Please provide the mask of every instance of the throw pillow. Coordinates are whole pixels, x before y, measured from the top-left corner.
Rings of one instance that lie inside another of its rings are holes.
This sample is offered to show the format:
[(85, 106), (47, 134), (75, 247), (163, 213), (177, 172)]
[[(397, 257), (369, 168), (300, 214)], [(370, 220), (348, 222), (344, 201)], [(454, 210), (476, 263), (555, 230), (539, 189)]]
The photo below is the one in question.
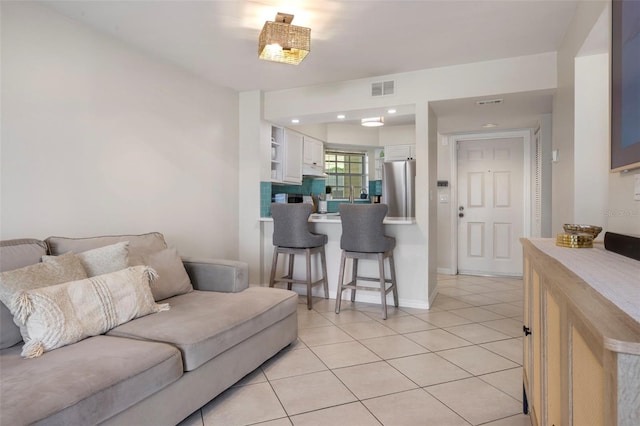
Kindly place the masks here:
[[(39, 263), (42, 256), (47, 253), (47, 244), (43, 241), (32, 239), (0, 240), (0, 272), (16, 269)], [(12, 346), (23, 340), (18, 326), (14, 324), (13, 317), (8, 308), (2, 303), (0, 303), (0, 349), (4, 349)]]
[(158, 278), (151, 287), (151, 291), (156, 301), (163, 300), (173, 296), (187, 293), (193, 291), (193, 287), (182, 261), (175, 248), (169, 248), (152, 253), (148, 253), (143, 256), (144, 264), (149, 266), (158, 272)]
[[(109, 273), (124, 269), (128, 267), (128, 240), (114, 244), (86, 251), (76, 254), (86, 271), (88, 277), (91, 277)], [(43, 256), (43, 262), (48, 262), (57, 256)]]
[(55, 257), (51, 262), (34, 264), (18, 269), (7, 271), (0, 273), (0, 300), (9, 310), (14, 317), (13, 319), (15, 323), (19, 327), (23, 339), (27, 338), (27, 331), (23, 324), (15, 316), (15, 310), (12, 305), (15, 295), (23, 291), (54, 285), (70, 281), (79, 280), (87, 278), (87, 274), (79, 259), (72, 252), (64, 255)]
[(86, 279), (22, 292), (15, 297), (13, 304), (16, 309), (16, 316), (25, 323), (29, 336), (23, 347), (22, 356), (28, 358), (39, 357), (46, 351), (68, 345), (89, 337), (101, 334), (119, 325), (139, 317), (169, 309), (169, 304), (156, 304), (151, 293), (149, 284), (157, 275), (151, 267), (137, 266), (115, 272)]

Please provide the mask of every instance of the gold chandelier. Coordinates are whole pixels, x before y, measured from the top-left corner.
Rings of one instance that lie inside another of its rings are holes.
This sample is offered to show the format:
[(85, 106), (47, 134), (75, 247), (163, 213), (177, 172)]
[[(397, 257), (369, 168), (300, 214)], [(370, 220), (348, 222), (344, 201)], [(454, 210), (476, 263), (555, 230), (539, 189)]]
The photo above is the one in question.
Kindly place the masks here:
[(264, 25), (259, 38), (259, 59), (297, 65), (306, 57), (310, 50), (310, 28), (302, 27), (291, 25), (294, 15), (281, 13), (277, 13), (275, 21), (267, 21)]

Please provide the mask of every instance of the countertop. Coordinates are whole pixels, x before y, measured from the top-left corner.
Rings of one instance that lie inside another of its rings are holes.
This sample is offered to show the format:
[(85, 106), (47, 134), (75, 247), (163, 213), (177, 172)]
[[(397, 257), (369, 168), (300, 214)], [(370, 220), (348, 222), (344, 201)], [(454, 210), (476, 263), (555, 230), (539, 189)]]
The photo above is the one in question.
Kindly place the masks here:
[[(327, 213), (325, 214), (315, 213), (310, 215), (309, 222), (312, 223), (329, 223), (340, 224), (341, 222), (339, 213)], [(416, 224), (416, 218), (394, 217), (385, 217), (383, 224), (394, 225), (407, 225)], [(274, 220), (270, 217), (261, 217), (259, 220), (263, 222), (270, 222)]]
[(637, 280), (640, 276), (640, 262), (606, 250), (601, 243), (596, 242), (593, 248), (570, 249), (556, 246), (555, 239), (530, 239), (531, 244), (547, 255), (551, 256), (580, 278), (597, 292), (640, 324), (640, 287)]

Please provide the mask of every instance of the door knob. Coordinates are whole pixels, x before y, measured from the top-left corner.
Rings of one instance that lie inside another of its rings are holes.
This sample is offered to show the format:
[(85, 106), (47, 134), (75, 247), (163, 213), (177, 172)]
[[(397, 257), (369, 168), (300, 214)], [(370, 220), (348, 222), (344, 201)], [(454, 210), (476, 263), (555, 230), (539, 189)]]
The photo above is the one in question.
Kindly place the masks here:
[(464, 217), (464, 213), (460, 212), (458, 216), (461, 218)]
[(463, 205), (462, 207), (461, 205), (459, 208), (459, 211), (463, 211), (464, 209)]

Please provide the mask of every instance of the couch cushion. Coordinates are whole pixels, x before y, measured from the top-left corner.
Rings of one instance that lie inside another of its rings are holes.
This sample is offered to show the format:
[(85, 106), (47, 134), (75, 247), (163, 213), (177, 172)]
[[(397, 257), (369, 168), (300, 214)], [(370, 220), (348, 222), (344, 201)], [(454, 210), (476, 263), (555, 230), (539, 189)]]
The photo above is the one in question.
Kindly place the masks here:
[(50, 237), (46, 239), (51, 255), (60, 255), (69, 252), (79, 253), (89, 250), (121, 242), (129, 241), (129, 265), (134, 266), (143, 264), (142, 255), (146, 253), (155, 252), (167, 248), (164, 236), (160, 233), (155, 232), (139, 235), (126, 235), (104, 236), (84, 238)]
[(44, 352), (77, 342), (91, 336), (96, 336), (130, 320), (163, 310), (169, 310), (168, 304), (155, 304), (148, 282), (155, 276), (155, 271), (147, 266), (136, 266), (118, 271), (81, 280), (26, 291), (20, 294), (19, 302), (16, 307), (15, 318), (25, 323), (29, 336), (23, 335), (25, 342), (22, 355), (27, 358), (40, 357)]
[(191, 371), (238, 343), (296, 312), (298, 297), (295, 292), (272, 288), (252, 287), (238, 293), (228, 293), (195, 291), (165, 300), (171, 305), (171, 310), (146, 317), (140, 318), (112, 329), (107, 335), (149, 340), (174, 344), (181, 350), (185, 371)]
[[(15, 239), (13, 240), (0, 241), (0, 272), (16, 269), (31, 265), (40, 262), (41, 257), (47, 253), (47, 246), (44, 241), (33, 239)], [(4, 349), (19, 343), (22, 339), (18, 326), (14, 324), (12, 314), (4, 304), (0, 303), (0, 349)]]
[(105, 336), (96, 336), (66, 347), (50, 352), (39, 358), (26, 360), (20, 357), (20, 347), (14, 347), (1, 351), (2, 379), (0, 383), (0, 425), (30, 424), (46, 418), (46, 423), (53, 425), (67, 425), (96, 424), (122, 411), (173, 382), (182, 375), (182, 365), (179, 351), (174, 347), (160, 343), (136, 341)]

